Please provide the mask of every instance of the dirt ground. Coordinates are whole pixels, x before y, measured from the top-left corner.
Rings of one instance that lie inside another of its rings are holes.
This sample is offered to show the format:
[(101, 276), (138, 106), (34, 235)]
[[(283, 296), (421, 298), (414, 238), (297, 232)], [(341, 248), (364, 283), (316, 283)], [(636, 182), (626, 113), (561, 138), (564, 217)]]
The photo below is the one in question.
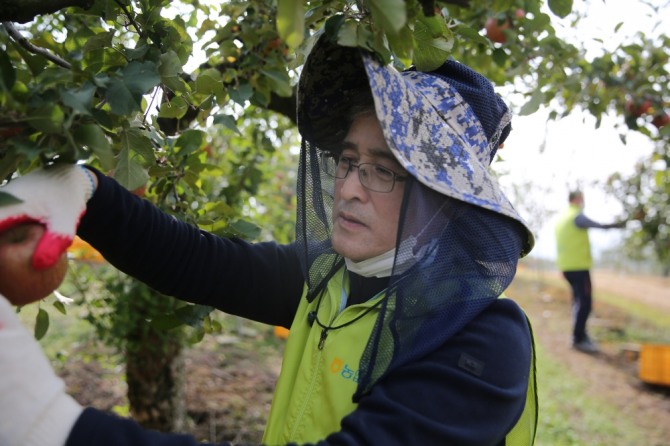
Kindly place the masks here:
[[(188, 422), (183, 429), (203, 441), (216, 442), (259, 443), (269, 409), (273, 387), (281, 364), (282, 341), (273, 337), (271, 327), (251, 330), (239, 335), (210, 337), (185, 353), (186, 386), (184, 398)], [(588, 392), (605, 399), (624, 416), (649, 433), (648, 446), (670, 445), (670, 389), (647, 385), (638, 379), (636, 346), (613, 342), (601, 342), (602, 352), (596, 356), (580, 353), (569, 348), (570, 316), (569, 295), (565, 286), (540, 287), (526, 284), (513, 284), (508, 293), (511, 297), (530, 296), (521, 302), (533, 322), (537, 340), (552, 357), (589, 382)], [(73, 354), (63, 367), (61, 373), (74, 397), (82, 403), (107, 410), (127, 408), (123, 371), (116, 367), (104, 367), (93, 357)], [(643, 302), (670, 314), (670, 279), (629, 276), (596, 271), (593, 276), (594, 289), (625, 295), (630, 299)], [(625, 331), (629, 322), (621, 312), (596, 301), (591, 326), (601, 331)]]

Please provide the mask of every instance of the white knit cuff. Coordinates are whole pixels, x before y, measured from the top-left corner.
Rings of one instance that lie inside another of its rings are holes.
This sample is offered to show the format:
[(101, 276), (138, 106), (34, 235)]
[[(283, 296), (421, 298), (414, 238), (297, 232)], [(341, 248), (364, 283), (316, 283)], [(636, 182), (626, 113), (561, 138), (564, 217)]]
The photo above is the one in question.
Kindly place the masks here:
[(49, 406), (47, 406), (38, 419), (31, 428), (27, 438), (19, 444), (22, 446), (64, 446), (75, 423), (84, 409), (72, 397), (66, 394), (59, 394)]

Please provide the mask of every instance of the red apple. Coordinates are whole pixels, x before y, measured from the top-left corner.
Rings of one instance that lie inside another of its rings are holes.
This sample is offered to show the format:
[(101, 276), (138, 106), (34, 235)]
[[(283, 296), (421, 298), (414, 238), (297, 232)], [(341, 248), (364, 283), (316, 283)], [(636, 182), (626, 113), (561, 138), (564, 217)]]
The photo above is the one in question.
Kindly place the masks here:
[(0, 137), (8, 139), (18, 135), (23, 131), (23, 127), (3, 127), (1, 128), (0, 129)]
[(652, 124), (659, 129), (660, 129), (669, 123), (670, 123), (670, 117), (667, 113), (663, 113), (663, 114), (655, 116), (652, 121)]
[(510, 24), (508, 20), (500, 20), (495, 17), (489, 17), (485, 24), (485, 28), (487, 36), (491, 41), (499, 43), (504, 43), (508, 40), (503, 30), (510, 28)]
[(637, 110), (638, 116), (648, 113), (649, 111), (652, 107), (652, 102), (649, 100), (645, 100), (639, 106)]
[(45, 269), (35, 269), (31, 260), (37, 243), (42, 236), (45, 230), (42, 225), (35, 223), (25, 223), (8, 229), (0, 234), (0, 293), (4, 296), (13, 304), (19, 306), (28, 304), (39, 300), (47, 296), (60, 286), (67, 271), (67, 258), (65, 252), (53, 267)]
[(649, 112), (653, 105), (650, 100), (645, 100), (640, 103), (639, 104), (632, 100), (627, 100), (625, 107), (627, 113), (635, 117), (639, 117)]

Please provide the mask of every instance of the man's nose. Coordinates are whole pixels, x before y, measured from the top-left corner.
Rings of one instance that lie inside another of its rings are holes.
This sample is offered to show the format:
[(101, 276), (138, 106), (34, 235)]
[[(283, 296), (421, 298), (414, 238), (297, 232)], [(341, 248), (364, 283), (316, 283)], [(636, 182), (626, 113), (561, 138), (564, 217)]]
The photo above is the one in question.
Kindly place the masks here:
[(348, 174), (345, 178), (340, 180), (341, 182), (340, 196), (345, 199), (351, 199), (355, 198), (362, 199), (367, 196), (367, 189), (361, 184), (359, 173), (359, 168), (356, 166), (352, 166)]

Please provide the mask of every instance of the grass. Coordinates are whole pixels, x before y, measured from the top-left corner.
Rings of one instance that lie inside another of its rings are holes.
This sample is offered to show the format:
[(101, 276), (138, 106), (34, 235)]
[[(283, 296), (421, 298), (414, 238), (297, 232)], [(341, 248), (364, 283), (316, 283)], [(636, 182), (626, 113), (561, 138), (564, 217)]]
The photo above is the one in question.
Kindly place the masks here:
[(536, 446), (624, 446), (645, 444), (646, 433), (630, 420), (622, 419), (617, 409), (604, 401), (587, 395), (588, 382), (572, 374), (559, 362), (547, 355), (542, 346), (538, 346), (537, 370), (539, 383), (538, 398), (540, 407)]
[(594, 298), (622, 310), (631, 316), (655, 327), (660, 328), (666, 333), (670, 325), (670, 314), (649, 306), (642, 303), (629, 300), (619, 295), (606, 292), (596, 292)]
[[(633, 318), (643, 320), (648, 323), (658, 327), (670, 328), (670, 313), (661, 311), (642, 302), (632, 301), (624, 296), (612, 293), (601, 291), (596, 289), (594, 292), (594, 301), (601, 301), (626, 312)], [(539, 280), (546, 285), (564, 289), (568, 292), (568, 287), (565, 281), (561, 278), (545, 275), (534, 275), (532, 280)], [(531, 279), (530, 272), (526, 271), (520, 271), (517, 276), (526, 279)]]
[[(618, 314), (618, 319), (625, 321), (620, 330), (611, 330), (599, 327), (593, 324), (592, 331), (600, 339), (604, 341), (642, 343), (670, 343), (670, 312), (664, 311), (641, 302), (635, 301), (621, 295), (596, 289), (593, 298), (595, 307), (594, 316), (598, 313), (600, 308), (610, 306), (613, 310), (609, 310)], [(555, 276), (533, 272), (526, 270), (520, 270), (515, 280), (534, 282), (541, 287), (549, 287), (569, 293), (569, 288), (565, 280)]]

